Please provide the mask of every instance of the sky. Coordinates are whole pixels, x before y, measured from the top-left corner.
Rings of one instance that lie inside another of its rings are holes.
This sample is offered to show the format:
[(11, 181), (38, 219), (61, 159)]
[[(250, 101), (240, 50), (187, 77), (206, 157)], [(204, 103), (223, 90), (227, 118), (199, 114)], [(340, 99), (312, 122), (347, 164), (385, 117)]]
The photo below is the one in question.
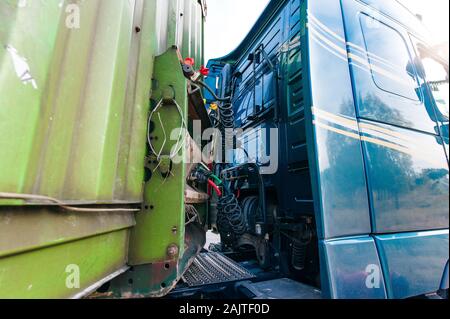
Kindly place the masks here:
[(400, 0), (400, 2), (410, 9), (413, 13), (422, 15), (425, 26), (431, 31), (437, 42), (442, 42), (449, 41), (449, 0)]
[[(270, 0), (207, 0), (208, 10), (208, 15), (206, 23), (205, 40), (206, 45), (205, 50), (206, 60), (223, 56), (229, 53), (237, 47), (244, 38), (256, 21)], [(423, 22), (436, 38), (436, 42), (441, 42), (448, 41), (449, 37), (449, 0), (399, 0), (414, 13), (423, 15)]]
[(208, 14), (206, 21), (205, 42), (205, 49), (206, 61), (212, 58), (222, 57), (235, 49), (241, 42), (250, 30), (268, 3), (268, 0), (207, 0)]

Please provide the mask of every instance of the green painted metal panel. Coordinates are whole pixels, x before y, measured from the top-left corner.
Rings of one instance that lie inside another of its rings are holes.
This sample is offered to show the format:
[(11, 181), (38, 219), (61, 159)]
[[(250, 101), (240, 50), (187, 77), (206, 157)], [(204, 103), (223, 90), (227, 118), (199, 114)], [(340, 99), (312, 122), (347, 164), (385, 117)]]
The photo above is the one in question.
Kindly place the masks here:
[[(94, 284), (122, 267), (126, 261), (127, 231), (123, 230), (68, 243), (49, 247), (45, 249), (32, 251), (26, 254), (14, 255), (0, 259), (0, 299), (27, 298), (72, 298), (83, 292), (85, 288)], [(79, 288), (72, 288), (74, 283), (69, 276), (74, 273), (70, 270), (73, 265), (79, 267)], [(69, 285), (66, 284), (69, 279)]]
[(45, 207), (38, 208), (30, 207), (5, 207), (0, 209), (0, 259), (11, 255), (25, 253), (31, 251), (62, 244), (98, 235), (131, 228), (135, 225), (135, 220), (133, 215), (129, 213), (85, 213), (65, 212), (59, 209), (55, 208), (50, 209)]
[(175, 287), (182, 276), (203, 248), (206, 242), (206, 232), (198, 225), (192, 223), (186, 226), (185, 233), (185, 247), (183, 255), (169, 260), (161, 261), (149, 264), (134, 266), (127, 272), (111, 281), (110, 286), (110, 290), (102, 295), (96, 295), (100, 298), (106, 297), (123, 298), (150, 298), (163, 297)]
[[(187, 81), (183, 74), (176, 48), (172, 48), (166, 53), (156, 58), (154, 74), (154, 85), (152, 97), (154, 107), (164, 99), (164, 94), (173, 97), (181, 108), (182, 114), (180, 114), (174, 102), (170, 100), (164, 103), (160, 110), (152, 119), (154, 129), (150, 137), (157, 153), (162, 148), (162, 158), (159, 159), (153, 156), (149, 156), (149, 171), (152, 172), (150, 181), (145, 185), (144, 197), (145, 209), (136, 215), (137, 225), (132, 232), (130, 248), (130, 263), (134, 265), (161, 262), (172, 259), (177, 256), (182, 256), (184, 251), (184, 225), (185, 221), (184, 200), (184, 193), (186, 181), (185, 167), (184, 163), (171, 165), (169, 160), (168, 156), (177, 142), (163, 137), (169, 135), (175, 129), (182, 127), (183, 120), (181, 118), (187, 119)], [(179, 248), (176, 256), (168, 256), (167, 252), (170, 245), (174, 245)], [(185, 148), (183, 147), (178, 154), (182, 159), (185, 155)], [(168, 168), (171, 166), (170, 173)]]
[[(79, 291), (69, 291), (61, 285), (61, 267), (69, 263), (79, 264), (86, 272), (82, 277), (81, 290), (126, 266), (129, 248), (135, 263), (145, 263), (151, 260), (164, 260), (168, 242), (178, 245), (182, 255), (184, 247), (184, 208), (182, 201), (184, 167), (174, 168), (176, 185), (169, 187), (149, 186), (144, 182), (147, 154), (147, 122), (155, 57), (177, 44), (184, 56), (194, 57), (199, 67), (203, 62), (203, 24), (202, 5), (196, 0), (49, 0), (4, 0), (0, 5), (0, 192), (51, 196), (71, 206), (107, 204), (109, 208), (152, 202), (167, 209), (157, 218), (146, 219), (147, 209), (138, 214), (135, 234), (144, 234), (147, 226), (154, 230), (151, 235), (133, 235), (132, 244), (128, 245), (130, 229), (135, 225), (135, 215), (128, 213), (69, 213), (44, 203), (0, 199), (0, 297), (74, 297)], [(186, 86), (177, 73), (177, 101), (186, 109)], [(74, 29), (67, 26), (67, 18), (74, 13), (72, 5), (79, 9), (80, 25)], [(180, 116), (170, 113), (168, 123), (175, 124)], [(168, 235), (161, 225), (171, 225)], [(169, 200), (175, 191), (177, 195), (174, 203)]]
[[(178, 45), (186, 56), (194, 56), (200, 65), (203, 59), (202, 40), (202, 7), (196, 0), (164, 1), (175, 9), (167, 12), (167, 22), (174, 30), (184, 30), (182, 38), (169, 33), (158, 36), (166, 38), (165, 47), (157, 47), (155, 18), (162, 1), (109, 1), (105, 0), (73, 1), (48, 1), (41, 0), (27, 1), (12, 0), (0, 2), (0, 97), (0, 148), (2, 152), (0, 159), (0, 190), (7, 192), (42, 194), (68, 201), (132, 202), (141, 200), (144, 166), (142, 153), (145, 146), (145, 121), (146, 113), (144, 99), (148, 98), (153, 57), (157, 54), (156, 50), (164, 51), (174, 44)], [(69, 14), (65, 10), (71, 2), (79, 6), (80, 28), (70, 29), (65, 25)], [(25, 82), (18, 77), (15, 60), (25, 59), (34, 84)], [(136, 33), (135, 26), (140, 26), (142, 32)]]
[[(145, 135), (141, 135), (141, 145), (131, 145), (128, 138), (139, 123), (143, 126), (145, 122), (145, 114), (135, 121), (125, 122), (125, 118), (141, 106), (136, 103), (127, 103), (128, 83), (137, 81), (129, 76), (129, 71), (138, 61), (131, 51), (134, 43), (142, 40), (135, 35), (134, 19), (137, 15), (135, 11), (141, 1), (115, 1), (96, 0), (75, 2), (79, 6), (80, 28), (71, 29), (66, 26), (68, 0), (60, 7), (60, 1), (29, 1), (21, 8), (18, 1), (10, 1), (0, 4), (1, 43), (11, 49), (1, 49), (0, 94), (0, 148), (3, 153), (0, 160), (0, 190), (9, 192), (41, 194), (67, 201), (98, 201), (103, 202), (140, 201), (143, 183), (129, 183), (121, 185), (126, 180), (143, 180), (143, 159), (119, 157), (121, 151), (131, 155), (145, 144)], [(17, 75), (17, 62), (19, 58), (26, 59), (34, 84), (25, 84)], [(143, 32), (150, 40), (155, 32), (150, 21), (154, 18), (154, 1), (148, 1), (146, 5), (147, 31)], [(147, 41), (146, 54), (150, 61), (154, 48), (153, 41)], [(149, 91), (151, 67), (147, 69), (146, 87)]]
[[(0, 212), (0, 298), (63, 298), (72, 297), (80, 293), (85, 289), (125, 266), (127, 259), (128, 240), (130, 228), (135, 225), (134, 215), (127, 213), (83, 213), (65, 212), (57, 208), (35, 207), (1, 207)], [(76, 265), (80, 270), (80, 284), (79, 289), (69, 289), (64, 285), (68, 275), (65, 271), (68, 265)]]

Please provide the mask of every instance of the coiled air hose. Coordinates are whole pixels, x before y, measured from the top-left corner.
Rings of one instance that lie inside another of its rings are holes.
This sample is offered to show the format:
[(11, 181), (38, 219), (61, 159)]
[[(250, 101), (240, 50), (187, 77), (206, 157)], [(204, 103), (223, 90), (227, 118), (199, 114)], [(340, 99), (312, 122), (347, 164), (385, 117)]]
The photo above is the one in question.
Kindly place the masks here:
[(244, 215), (237, 199), (234, 194), (229, 192), (228, 194), (221, 197), (218, 202), (217, 206), (219, 211), (217, 224), (219, 229), (219, 233), (230, 233), (238, 236), (243, 235), (246, 231), (246, 224)]
[[(239, 236), (244, 234), (247, 230), (245, 217), (238, 200), (231, 190), (224, 186), (224, 194), (219, 197), (217, 205), (218, 212), (217, 223), (220, 233), (228, 237), (229, 235)], [(234, 148), (234, 139), (235, 117), (232, 101), (232, 96), (222, 98), (218, 97), (214, 91), (207, 84), (200, 80), (194, 81), (194, 83), (203, 87), (208, 91), (219, 104), (218, 106), (219, 110), (219, 128), (222, 135), (222, 154), (225, 155), (226, 147), (230, 145)]]
[(218, 106), (219, 110), (219, 116), (218, 120), (219, 124), (219, 128), (222, 135), (222, 155), (224, 158), (226, 147), (230, 145), (234, 147), (234, 135), (233, 131), (235, 127), (235, 115), (232, 102), (231, 104), (232, 97), (227, 97), (221, 98), (216, 95), (214, 91), (207, 84), (200, 80), (196, 80), (194, 83), (203, 87), (210, 93), (217, 102), (220, 102)]
[(234, 119), (235, 121), (233, 106), (231, 103), (222, 103), (219, 107), (219, 117), (220, 129), (222, 136), (222, 149), (224, 152), (221, 154), (225, 155), (225, 151), (227, 146), (231, 146), (233, 149), (234, 143)]
[[(225, 238), (229, 238), (235, 235), (240, 235), (244, 234), (247, 228), (246, 225), (246, 221), (238, 200), (232, 191), (223, 182), (220, 178), (215, 175), (205, 166), (200, 166), (198, 171), (193, 174), (196, 179), (202, 181), (207, 181), (208, 185), (214, 190), (218, 198), (217, 207), (218, 209), (217, 224), (219, 231)], [(223, 193), (222, 191), (218, 185), (223, 186)], [(213, 180), (214, 180), (218, 183), (216, 184)]]

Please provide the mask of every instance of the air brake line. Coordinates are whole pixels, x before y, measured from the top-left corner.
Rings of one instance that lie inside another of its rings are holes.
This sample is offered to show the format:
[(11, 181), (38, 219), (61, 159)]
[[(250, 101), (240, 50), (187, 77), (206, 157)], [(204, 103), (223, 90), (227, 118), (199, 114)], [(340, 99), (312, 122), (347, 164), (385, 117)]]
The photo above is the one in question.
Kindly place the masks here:
[(210, 185), (215, 191), (218, 196), (218, 197), (222, 197), (222, 192), (218, 186), (210, 179), (208, 181), (208, 185)]
[(200, 80), (197, 80), (193, 82), (203, 87), (213, 96), (214, 100), (218, 101), (219, 102), (230, 102), (231, 98), (232, 97), (228, 97), (222, 98), (218, 97), (214, 91), (204, 82)]

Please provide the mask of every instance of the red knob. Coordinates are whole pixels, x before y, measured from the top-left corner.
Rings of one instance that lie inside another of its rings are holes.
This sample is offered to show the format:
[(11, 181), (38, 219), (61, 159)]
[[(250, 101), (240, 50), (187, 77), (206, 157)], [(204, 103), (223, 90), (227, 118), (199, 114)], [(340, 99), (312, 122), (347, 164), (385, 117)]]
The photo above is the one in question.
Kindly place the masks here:
[(195, 65), (195, 60), (192, 58), (189, 57), (185, 59), (184, 62), (184, 63), (188, 65), (193, 66)]
[(204, 76), (208, 76), (210, 71), (209, 69), (203, 66), (202, 65), (199, 71), (201, 75), (202, 74)]

